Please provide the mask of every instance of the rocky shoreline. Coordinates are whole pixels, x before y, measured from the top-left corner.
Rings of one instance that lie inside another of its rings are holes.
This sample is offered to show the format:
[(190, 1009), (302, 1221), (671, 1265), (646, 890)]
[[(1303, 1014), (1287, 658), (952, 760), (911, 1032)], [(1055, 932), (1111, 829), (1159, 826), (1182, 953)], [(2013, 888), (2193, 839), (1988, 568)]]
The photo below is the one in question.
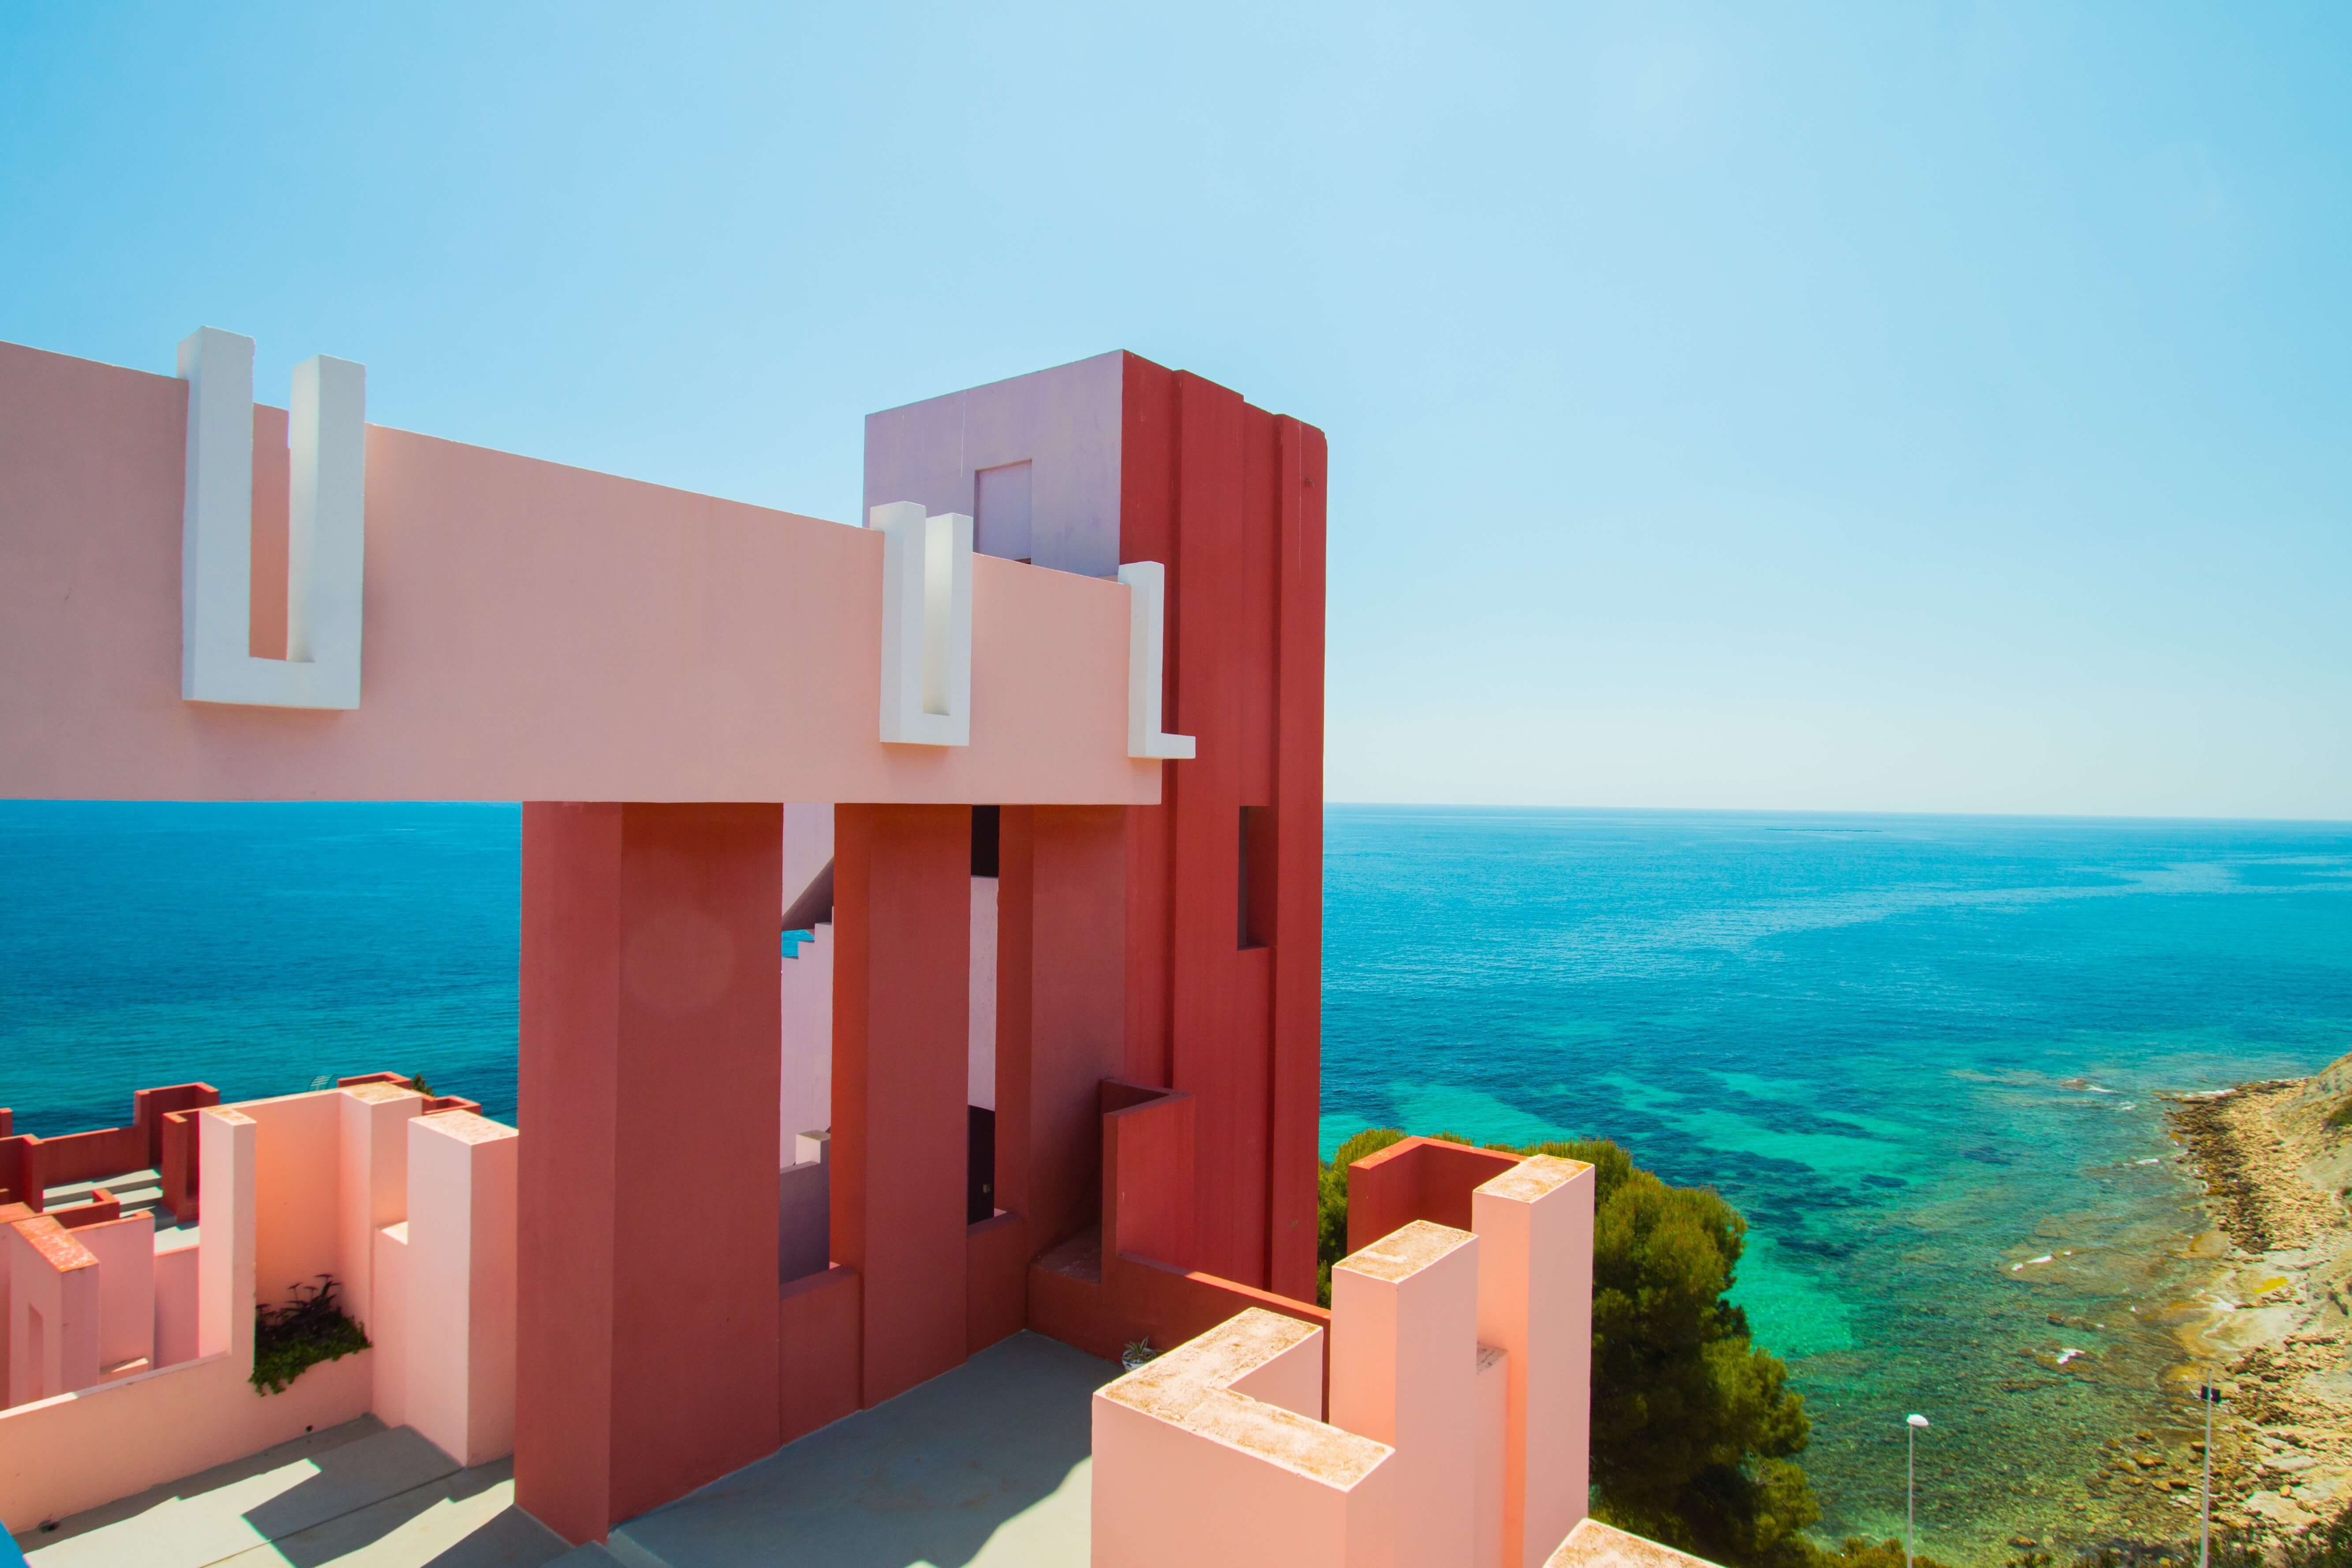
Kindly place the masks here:
[[(2201, 1182), (2211, 1227), (2189, 1243), (2189, 1257), (2207, 1260), (2210, 1273), (2189, 1299), (2169, 1304), (2163, 1316), (2184, 1356), (2172, 1373), (2179, 1432), (2202, 1431), (2196, 1393), (2204, 1368), (2215, 1368), (2223, 1402), (2215, 1414), (2212, 1459), (2216, 1519), (2265, 1537), (2296, 1530), (2352, 1503), (2352, 1055), (2309, 1079), (2256, 1082), (2210, 1094), (2171, 1097), (2167, 1121)], [(2120, 1451), (2113, 1468), (2116, 1485), (2147, 1486), (2146, 1469), (2166, 1472), (2159, 1484), (2179, 1487), (2180, 1472), (2202, 1467), (2202, 1440), (2191, 1437), (2178, 1455)]]

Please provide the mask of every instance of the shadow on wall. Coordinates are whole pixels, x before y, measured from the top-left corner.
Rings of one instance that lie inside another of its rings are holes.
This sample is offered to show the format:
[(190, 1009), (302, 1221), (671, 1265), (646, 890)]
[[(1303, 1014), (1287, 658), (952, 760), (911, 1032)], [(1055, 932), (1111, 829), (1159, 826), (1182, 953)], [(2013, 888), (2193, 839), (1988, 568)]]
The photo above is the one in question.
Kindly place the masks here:
[(995, 1538), (989, 1563), (1085, 1562), (1088, 1527), (1090, 1395), (1117, 1373), (1116, 1366), (1036, 1334), (1023, 1332), (982, 1351), (959, 1368), (869, 1410), (847, 1417), (685, 1498), (628, 1522), (615, 1532), (663, 1559), (728, 1568), (775, 1563), (776, 1542), (793, 1542), (798, 1560), (846, 1568), (898, 1568), (920, 1561), (954, 1568), (972, 1563)]

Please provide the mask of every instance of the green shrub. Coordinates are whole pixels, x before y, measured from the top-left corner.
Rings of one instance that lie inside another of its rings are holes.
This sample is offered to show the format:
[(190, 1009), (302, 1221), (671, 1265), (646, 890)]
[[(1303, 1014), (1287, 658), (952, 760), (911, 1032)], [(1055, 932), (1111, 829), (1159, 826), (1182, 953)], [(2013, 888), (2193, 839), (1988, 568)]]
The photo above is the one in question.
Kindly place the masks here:
[(283, 1306), (257, 1308), (253, 1370), (249, 1380), (261, 1394), (280, 1393), (311, 1365), (372, 1348), (361, 1327), (342, 1313), (336, 1302), (337, 1283), (331, 1275), (320, 1275), (318, 1286), (290, 1286), (294, 1299)]

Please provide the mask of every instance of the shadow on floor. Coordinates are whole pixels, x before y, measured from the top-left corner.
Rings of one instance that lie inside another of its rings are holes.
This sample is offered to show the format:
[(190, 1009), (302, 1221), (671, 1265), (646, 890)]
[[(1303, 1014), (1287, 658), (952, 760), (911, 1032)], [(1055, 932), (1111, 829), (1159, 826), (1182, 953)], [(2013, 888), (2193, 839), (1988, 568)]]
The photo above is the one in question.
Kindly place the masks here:
[(945, 1568), (1084, 1568), (1088, 1557), (1091, 1394), (1118, 1373), (1117, 1366), (1026, 1331), (979, 1353), (964, 1365), (869, 1411), (848, 1417), (673, 1503), (628, 1521), (615, 1533), (675, 1568), (903, 1568), (917, 1563)]
[(410, 1427), (390, 1429), (368, 1416), (87, 1512), (22, 1539), (35, 1568), (317, 1568), (363, 1562), (373, 1568), (538, 1568), (565, 1554), (565, 1543), (512, 1504), (511, 1463), (505, 1460), (465, 1470)]

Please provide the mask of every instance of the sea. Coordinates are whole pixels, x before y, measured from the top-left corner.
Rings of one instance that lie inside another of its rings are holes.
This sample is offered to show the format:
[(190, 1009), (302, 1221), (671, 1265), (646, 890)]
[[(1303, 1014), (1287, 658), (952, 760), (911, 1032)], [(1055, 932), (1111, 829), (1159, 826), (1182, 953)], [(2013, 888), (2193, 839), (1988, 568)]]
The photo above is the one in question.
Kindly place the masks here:
[[(1917, 1443), (1919, 1549), (1958, 1564), (2001, 1563), (2012, 1539), (2092, 1541), (2115, 1523), (2083, 1489), (2103, 1439), (2181, 1422), (2185, 1368), (2163, 1318), (2201, 1279), (2187, 1244), (2207, 1224), (2159, 1097), (2313, 1070), (2352, 1048), (2352, 825), (1333, 805), (1327, 813), (1322, 1144), (1369, 1125), (1506, 1142), (1605, 1135), (1669, 1182), (1716, 1187), (1748, 1221), (1734, 1295), (1806, 1401), (1824, 1538), (1901, 1532), (1907, 1414), (1930, 1418)], [(0, 802), (0, 1101), (36, 1133), (121, 1122), (133, 1087), (205, 1078), (232, 1099), (295, 1091), (339, 1074), (399, 1069), (513, 1117), (520, 813), (514, 805), (64, 804)]]

